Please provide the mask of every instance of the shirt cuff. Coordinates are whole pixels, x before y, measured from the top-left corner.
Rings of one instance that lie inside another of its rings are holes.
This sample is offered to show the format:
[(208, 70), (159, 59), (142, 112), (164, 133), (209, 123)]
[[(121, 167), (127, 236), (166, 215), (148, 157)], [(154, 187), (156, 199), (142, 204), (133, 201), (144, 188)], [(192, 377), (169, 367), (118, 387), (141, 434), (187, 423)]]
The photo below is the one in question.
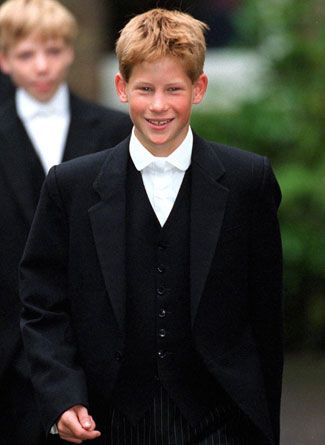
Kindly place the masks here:
[(50, 434), (59, 434), (58, 429), (56, 424), (54, 424), (51, 429), (50, 432)]

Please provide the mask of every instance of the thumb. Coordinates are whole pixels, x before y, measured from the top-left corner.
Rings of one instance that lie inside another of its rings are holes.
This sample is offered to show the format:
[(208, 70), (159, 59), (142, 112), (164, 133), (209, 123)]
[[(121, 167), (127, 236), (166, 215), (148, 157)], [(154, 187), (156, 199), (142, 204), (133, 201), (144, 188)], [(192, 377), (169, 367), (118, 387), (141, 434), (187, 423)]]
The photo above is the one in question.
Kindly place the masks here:
[(88, 412), (87, 408), (83, 406), (79, 406), (76, 412), (76, 414), (81, 425), (84, 429), (88, 430), (91, 428), (92, 424), (92, 418), (88, 413)]

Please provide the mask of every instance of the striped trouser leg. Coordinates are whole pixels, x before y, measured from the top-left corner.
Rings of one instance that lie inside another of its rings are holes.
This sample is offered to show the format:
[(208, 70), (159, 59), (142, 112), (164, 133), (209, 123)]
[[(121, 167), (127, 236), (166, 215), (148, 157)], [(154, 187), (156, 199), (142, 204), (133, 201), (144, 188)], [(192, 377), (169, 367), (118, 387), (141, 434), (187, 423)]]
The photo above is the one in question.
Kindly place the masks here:
[[(105, 445), (248, 445), (231, 429), (231, 423), (223, 423), (226, 412), (216, 410), (205, 418), (195, 427), (191, 425), (185, 420), (180, 411), (162, 387), (154, 400), (151, 409), (147, 411), (142, 419), (135, 425), (131, 424), (128, 420), (121, 412), (116, 409), (111, 410), (106, 426), (106, 438)], [(223, 425), (216, 430), (215, 425)]]
[(234, 434), (234, 432), (228, 430), (227, 425), (225, 425), (219, 429), (208, 436), (199, 442), (192, 442), (191, 445), (249, 445), (238, 435)]
[(184, 445), (188, 443), (189, 435), (189, 430), (177, 407), (172, 402), (165, 391), (162, 388), (159, 395), (154, 399), (151, 409), (146, 412), (144, 416), (136, 425), (132, 425), (121, 412), (115, 409), (111, 410), (106, 427), (107, 431), (106, 435), (107, 439), (105, 445)]

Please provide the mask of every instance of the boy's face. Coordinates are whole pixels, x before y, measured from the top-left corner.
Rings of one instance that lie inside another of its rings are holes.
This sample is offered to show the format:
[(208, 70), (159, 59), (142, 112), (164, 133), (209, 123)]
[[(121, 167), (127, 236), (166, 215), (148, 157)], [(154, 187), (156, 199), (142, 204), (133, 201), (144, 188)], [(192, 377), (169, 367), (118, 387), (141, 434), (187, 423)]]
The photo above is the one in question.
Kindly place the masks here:
[(201, 102), (207, 87), (207, 77), (203, 73), (194, 84), (187, 75), (182, 64), (175, 57), (164, 57), (154, 62), (144, 62), (133, 67), (129, 81), (125, 82), (121, 75), (117, 74), (115, 81), (118, 94), (122, 102), (128, 102), (130, 115), (135, 127), (135, 134), (143, 145), (155, 156), (167, 156), (179, 146), (186, 136), (189, 125), (192, 105)]
[(66, 44), (62, 38), (42, 40), (36, 35), (32, 35), (23, 39), (9, 49), (6, 53), (2, 54), (1, 62), (1, 66), (4, 72), (8, 74), (16, 85), (24, 89), (33, 97), (37, 100), (43, 102), (47, 102), (53, 97), (61, 83), (66, 80), (68, 70), (74, 58), (74, 52), (72, 48)]

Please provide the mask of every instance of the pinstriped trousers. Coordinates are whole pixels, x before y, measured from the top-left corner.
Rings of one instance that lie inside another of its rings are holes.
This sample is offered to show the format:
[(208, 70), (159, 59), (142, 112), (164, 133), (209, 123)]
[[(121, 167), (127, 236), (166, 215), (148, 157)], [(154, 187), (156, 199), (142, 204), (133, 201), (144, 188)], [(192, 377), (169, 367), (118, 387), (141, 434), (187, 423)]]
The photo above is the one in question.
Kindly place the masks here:
[(132, 425), (122, 413), (115, 409), (110, 410), (105, 426), (106, 431), (104, 433), (105, 441), (105, 445), (246, 445), (247, 443), (241, 436), (240, 430), (237, 432), (240, 421), (240, 414), (239, 409), (230, 406), (215, 410), (209, 414), (195, 426), (189, 424), (169, 397), (166, 391), (161, 387), (160, 394), (156, 395), (152, 407), (140, 421), (137, 425)]

